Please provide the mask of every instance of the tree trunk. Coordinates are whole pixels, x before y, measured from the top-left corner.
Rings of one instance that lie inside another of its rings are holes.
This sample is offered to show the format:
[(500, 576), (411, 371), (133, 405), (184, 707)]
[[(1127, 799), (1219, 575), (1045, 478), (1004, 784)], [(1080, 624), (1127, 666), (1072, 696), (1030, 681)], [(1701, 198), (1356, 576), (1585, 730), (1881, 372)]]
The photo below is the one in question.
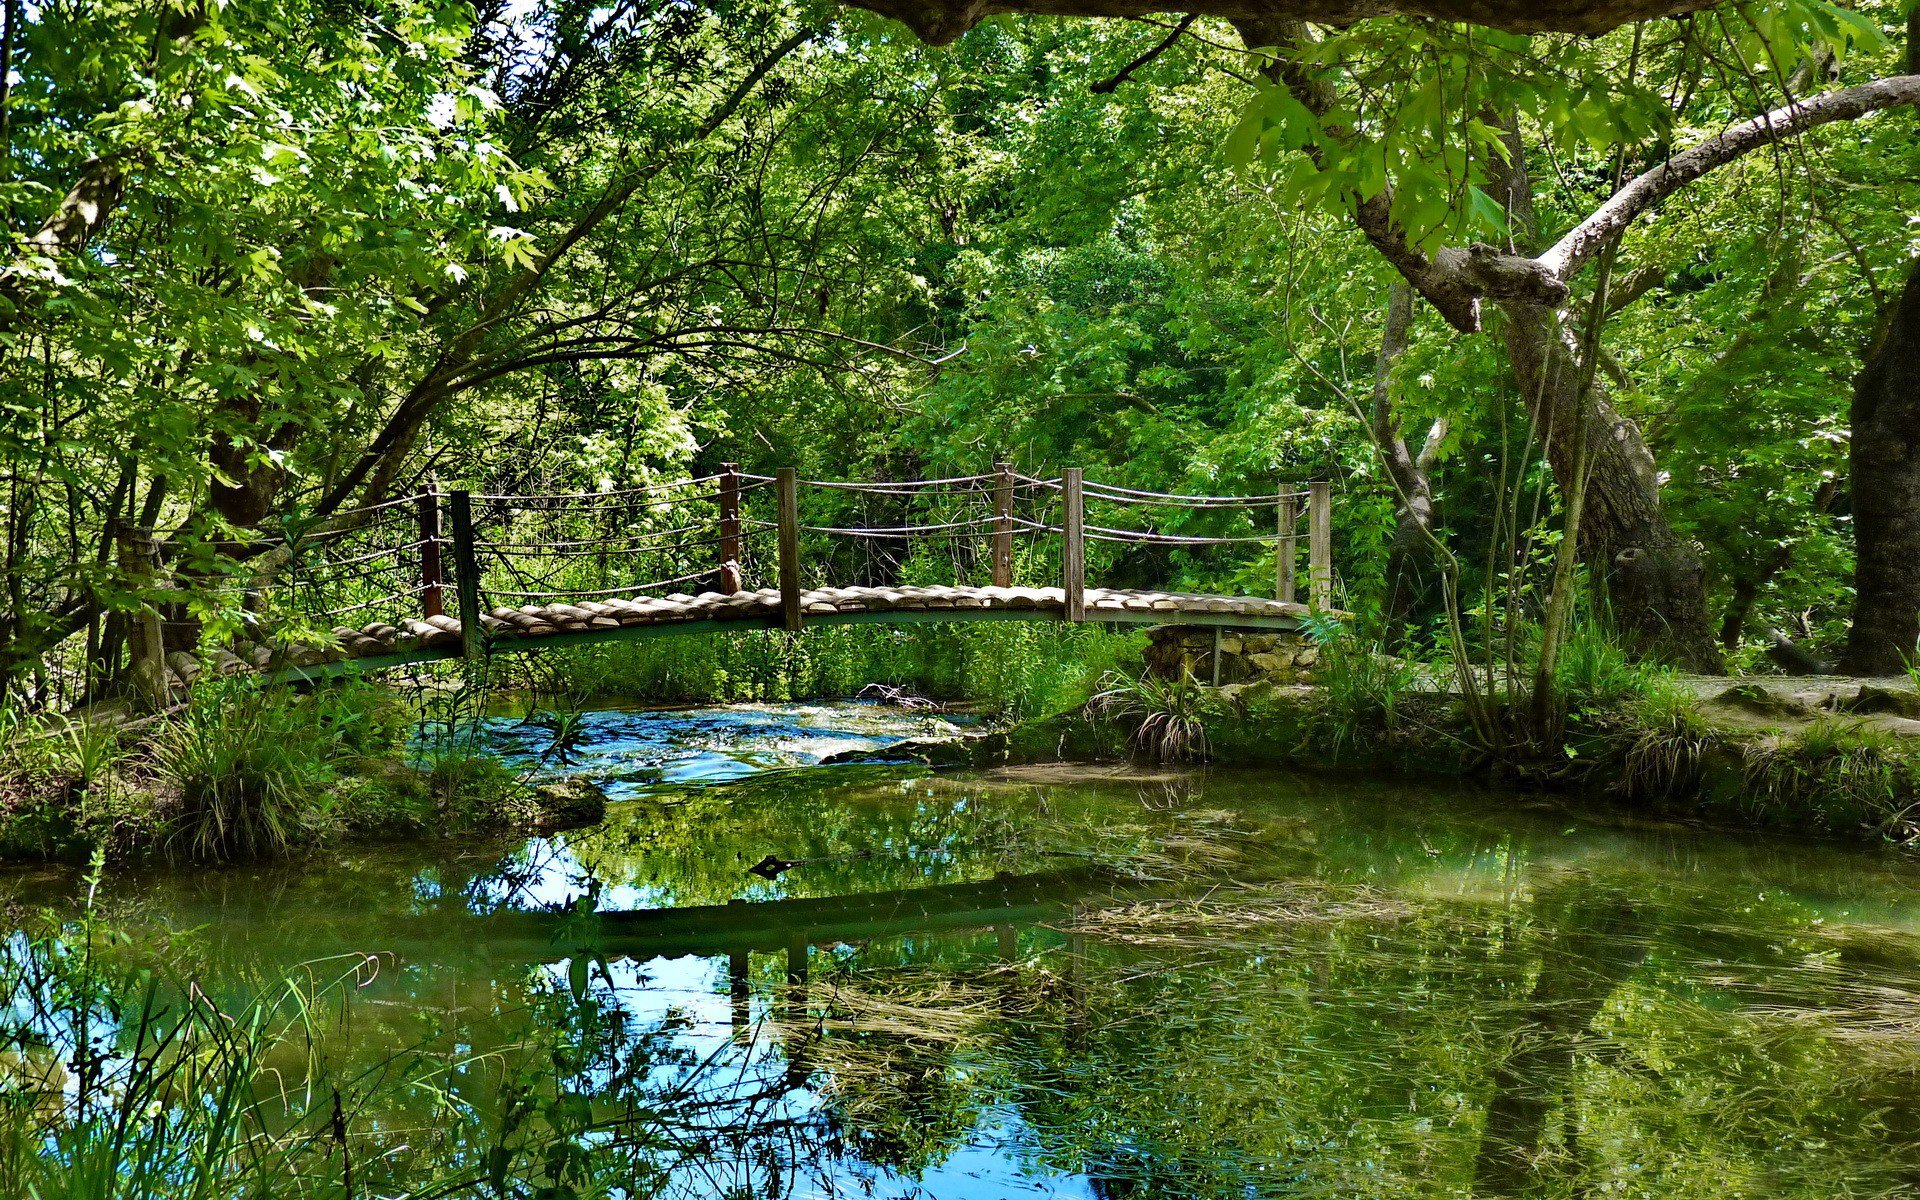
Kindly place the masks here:
[(1854, 615), (1842, 669), (1857, 675), (1897, 674), (1906, 668), (1920, 640), (1920, 266), (1915, 265), (1885, 333), (1857, 381), (1851, 409), (1850, 487), (1856, 548)]
[(1414, 605), (1421, 567), (1431, 562), (1431, 528), (1433, 517), (1432, 462), (1446, 436), (1447, 422), (1435, 421), (1417, 455), (1408, 447), (1389, 383), (1393, 364), (1408, 345), (1413, 318), (1413, 290), (1407, 283), (1398, 280), (1391, 287), (1374, 382), (1370, 428), (1396, 493), (1396, 529), (1386, 569), (1386, 597), (1383, 614), (1387, 642), (1398, 641)]
[(1612, 615), (1631, 652), (1701, 673), (1717, 673), (1724, 667), (1708, 612), (1705, 570), (1698, 549), (1674, 531), (1662, 510), (1656, 464), (1636, 424), (1614, 411), (1596, 382), (1581, 406), (1581, 377), (1559, 313), (1543, 306), (1513, 302), (1502, 306), (1509, 360), (1546, 448), (1547, 458), (1562, 491), (1584, 484), (1575, 478), (1575, 421), (1584, 420), (1587, 445), (1586, 507), (1581, 526), (1581, 556), (1605, 591)]

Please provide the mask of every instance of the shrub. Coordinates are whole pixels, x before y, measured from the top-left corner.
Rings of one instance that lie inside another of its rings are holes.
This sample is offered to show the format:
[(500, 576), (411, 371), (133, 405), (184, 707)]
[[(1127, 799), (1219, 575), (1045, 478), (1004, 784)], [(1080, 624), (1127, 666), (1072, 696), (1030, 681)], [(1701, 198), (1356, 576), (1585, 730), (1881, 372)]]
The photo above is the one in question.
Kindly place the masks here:
[(1314, 723), (1315, 734), (1335, 752), (1363, 742), (1370, 733), (1392, 731), (1400, 726), (1403, 699), (1422, 684), (1426, 672), (1419, 664), (1385, 654), (1379, 646), (1338, 630), (1323, 639), (1318, 675), (1321, 719)]

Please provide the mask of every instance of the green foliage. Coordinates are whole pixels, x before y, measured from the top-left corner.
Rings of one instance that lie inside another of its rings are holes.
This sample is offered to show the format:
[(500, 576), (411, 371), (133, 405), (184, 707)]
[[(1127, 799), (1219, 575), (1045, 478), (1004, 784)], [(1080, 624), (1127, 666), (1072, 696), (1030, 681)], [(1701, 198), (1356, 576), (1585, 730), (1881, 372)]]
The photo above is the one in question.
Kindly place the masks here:
[(547, 678), (563, 679), (573, 699), (607, 698), (711, 703), (854, 697), (876, 683), (941, 701), (973, 703), (1017, 719), (1049, 715), (1081, 705), (1107, 670), (1139, 657), (1142, 635), (1042, 623), (983, 623), (978, 624), (822, 627), (794, 636), (770, 632), (650, 639), (575, 649), (530, 669)]
[(1134, 747), (1155, 763), (1202, 761), (1211, 756), (1207, 720), (1218, 715), (1218, 706), (1207, 688), (1185, 670), (1172, 680), (1149, 673), (1135, 678), (1111, 675), (1102, 680), (1102, 687), (1086, 703), (1085, 712), (1091, 718), (1128, 727)]
[[(325, 834), (337, 814), (316, 802), (338, 778), (339, 753), (320, 707), (267, 689), (245, 686), (205, 689), (183, 716), (168, 723), (153, 740), (153, 762), (166, 788), (179, 796), (172, 847), (188, 858), (215, 861), (277, 856)], [(350, 718), (341, 731), (345, 753), (353, 753), (349, 740), (356, 721)]]
[(1903, 842), (1912, 842), (1920, 831), (1914, 820), (1915, 805), (1920, 805), (1920, 760), (1898, 735), (1862, 726), (1859, 722), (1836, 719), (1815, 722), (1790, 739), (1747, 747), (1745, 770), (1750, 811), (1763, 821), (1833, 832), (1871, 830)]
[(1427, 680), (1430, 672), (1419, 664), (1390, 654), (1383, 647), (1335, 626), (1320, 641), (1320, 657), (1316, 669), (1318, 719), (1310, 726), (1310, 735), (1336, 757), (1343, 751), (1357, 749), (1373, 738), (1394, 732), (1401, 726), (1403, 702)]

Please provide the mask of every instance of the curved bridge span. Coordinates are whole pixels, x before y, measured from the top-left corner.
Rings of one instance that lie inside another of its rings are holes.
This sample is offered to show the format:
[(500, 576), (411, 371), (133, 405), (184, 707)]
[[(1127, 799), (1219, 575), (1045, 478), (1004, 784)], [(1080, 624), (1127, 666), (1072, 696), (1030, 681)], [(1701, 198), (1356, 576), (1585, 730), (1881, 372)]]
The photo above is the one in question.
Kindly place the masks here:
[[(123, 570), (152, 577), (156, 602), (130, 633), (135, 658), (169, 687), (189, 686), (207, 671), (312, 677), (617, 639), (833, 624), (1009, 620), (1294, 630), (1314, 611), (1332, 611), (1331, 489), (1323, 482), (1246, 496), (1157, 493), (1097, 483), (1075, 470), (1040, 479), (1003, 466), (988, 474), (928, 480), (863, 482), (803, 480), (791, 469), (759, 476), (728, 465), (714, 475), (609, 492), (519, 495), (433, 491), (290, 526), (241, 548), (255, 573), (242, 589), (249, 635), (191, 653), (163, 628), (170, 588), (141, 533), (122, 539)], [(1258, 582), (1259, 594), (1214, 594), (1142, 585), (1203, 564), (1211, 576)]]

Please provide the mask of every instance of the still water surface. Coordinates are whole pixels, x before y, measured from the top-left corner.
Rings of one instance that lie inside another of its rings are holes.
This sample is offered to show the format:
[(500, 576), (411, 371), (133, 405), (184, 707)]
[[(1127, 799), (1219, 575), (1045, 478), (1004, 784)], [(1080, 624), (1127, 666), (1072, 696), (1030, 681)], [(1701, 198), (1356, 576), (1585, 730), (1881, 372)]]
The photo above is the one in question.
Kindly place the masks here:
[[(295, 965), (375, 954), (339, 1019), (368, 1061), (404, 1044), (479, 1054), (521, 1038), (555, 991), (596, 1005), (590, 1056), (567, 1064), (585, 1104), (644, 1109), (661, 1171), (635, 1193), (801, 1197), (1895, 1196), (1920, 1194), (1920, 866), (1893, 855), (1576, 815), (1561, 802), (1268, 772), (1049, 767), (943, 775), (889, 765), (817, 766), (820, 758), (948, 728), (942, 720), (854, 704), (589, 714), (565, 756), (545, 729), (503, 718), (489, 732), (494, 751), (531, 770), (595, 778), (616, 798), (604, 825), (553, 837), (332, 852), (322, 861), (221, 871), (124, 873), (105, 882), (101, 909), (119, 929), (191, 960), (209, 994), (236, 994)], [(71, 896), (71, 877), (39, 870), (6, 881), (16, 903)], [(591, 909), (635, 915), (594, 921), (550, 915)]]

